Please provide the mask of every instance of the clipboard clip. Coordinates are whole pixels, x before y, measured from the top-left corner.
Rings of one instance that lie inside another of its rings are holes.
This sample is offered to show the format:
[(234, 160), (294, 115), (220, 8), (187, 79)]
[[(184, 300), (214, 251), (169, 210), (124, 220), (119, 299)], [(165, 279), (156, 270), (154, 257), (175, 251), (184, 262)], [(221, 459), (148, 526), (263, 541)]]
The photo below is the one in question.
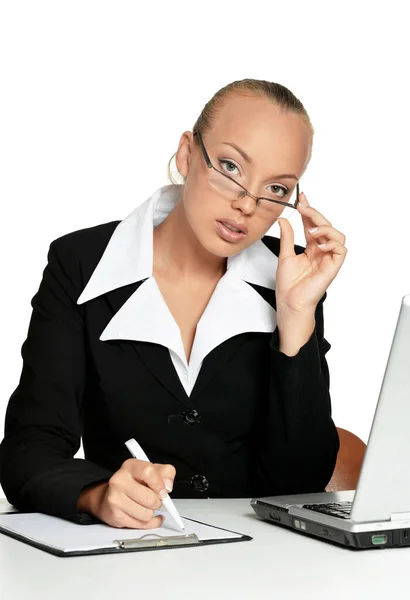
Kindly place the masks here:
[(114, 540), (114, 543), (118, 544), (119, 548), (124, 549), (144, 548), (155, 547), (168, 547), (184, 545), (191, 545), (200, 543), (198, 536), (195, 534), (189, 534), (174, 536), (160, 536), (156, 534), (147, 534), (139, 538), (122, 540)]

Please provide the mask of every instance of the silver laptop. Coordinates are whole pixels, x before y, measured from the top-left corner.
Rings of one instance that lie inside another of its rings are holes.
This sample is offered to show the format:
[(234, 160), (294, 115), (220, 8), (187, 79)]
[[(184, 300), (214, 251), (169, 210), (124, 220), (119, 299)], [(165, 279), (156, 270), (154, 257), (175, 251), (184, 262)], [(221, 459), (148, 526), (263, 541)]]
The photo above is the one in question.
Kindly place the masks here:
[(337, 492), (327, 492), (258, 498), (251, 499), (251, 505), (259, 517), (280, 525), (286, 526), (301, 534), (314, 536), (321, 539), (352, 548), (362, 549), (410, 546), (410, 310), (410, 294), (403, 298), (365, 454), (356, 490)]

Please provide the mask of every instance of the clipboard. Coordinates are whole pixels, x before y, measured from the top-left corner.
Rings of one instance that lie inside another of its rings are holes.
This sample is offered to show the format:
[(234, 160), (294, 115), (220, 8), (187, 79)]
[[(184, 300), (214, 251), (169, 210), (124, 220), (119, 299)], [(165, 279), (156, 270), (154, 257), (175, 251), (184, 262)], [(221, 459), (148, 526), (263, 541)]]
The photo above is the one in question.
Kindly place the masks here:
[(171, 520), (166, 513), (159, 512), (165, 516), (164, 522), (160, 528), (151, 530), (123, 529), (114, 528), (102, 523), (83, 525), (40, 513), (18, 513), (0, 514), (0, 532), (19, 541), (59, 557), (80, 556), (144, 551), (166, 549), (199, 547), (208, 545), (253, 540), (250, 536), (186, 518), (182, 518), (185, 526), (185, 534), (173, 528)]

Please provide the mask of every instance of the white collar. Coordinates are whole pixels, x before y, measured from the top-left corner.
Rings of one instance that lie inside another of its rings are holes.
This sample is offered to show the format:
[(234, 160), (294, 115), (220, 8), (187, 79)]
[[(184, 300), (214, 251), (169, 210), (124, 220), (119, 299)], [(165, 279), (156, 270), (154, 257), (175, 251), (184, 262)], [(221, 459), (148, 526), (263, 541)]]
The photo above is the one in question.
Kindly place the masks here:
[[(161, 223), (172, 210), (179, 198), (181, 186), (172, 184), (159, 188), (156, 192), (118, 224), (102, 256), (85, 288), (78, 299), (79, 305), (114, 289), (137, 282), (152, 276), (153, 257), (153, 228)], [(274, 289), (275, 283), (277, 257), (268, 249), (262, 241), (258, 241), (245, 250), (229, 258), (227, 262), (227, 270), (244, 281), (268, 288)]]
[[(100, 340), (117, 339), (130, 339), (160, 343), (176, 353), (187, 366), (179, 329), (163, 299), (152, 275), (153, 265), (153, 228), (164, 220), (179, 199), (181, 186), (172, 184), (162, 187), (118, 224), (86, 286), (76, 302), (82, 304), (112, 290), (146, 279), (112, 318), (100, 336)], [(248, 283), (274, 289), (276, 281), (277, 258), (262, 241), (258, 241), (246, 249), (227, 259), (227, 271), (218, 283), (209, 303), (199, 322), (190, 360), (198, 368), (206, 354), (225, 340), (239, 333), (250, 331), (273, 332), (276, 322), (276, 312)]]

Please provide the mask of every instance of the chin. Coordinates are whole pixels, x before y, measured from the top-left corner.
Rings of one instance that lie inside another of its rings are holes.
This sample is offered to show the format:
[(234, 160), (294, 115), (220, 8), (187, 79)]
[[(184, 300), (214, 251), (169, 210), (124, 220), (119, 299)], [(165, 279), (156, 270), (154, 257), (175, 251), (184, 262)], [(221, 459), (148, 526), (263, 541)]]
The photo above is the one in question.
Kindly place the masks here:
[(249, 241), (246, 239), (239, 243), (234, 243), (222, 240), (217, 234), (210, 234), (202, 236), (197, 236), (197, 238), (203, 248), (213, 255), (222, 258), (228, 258), (237, 254), (252, 244), (255, 241)]

